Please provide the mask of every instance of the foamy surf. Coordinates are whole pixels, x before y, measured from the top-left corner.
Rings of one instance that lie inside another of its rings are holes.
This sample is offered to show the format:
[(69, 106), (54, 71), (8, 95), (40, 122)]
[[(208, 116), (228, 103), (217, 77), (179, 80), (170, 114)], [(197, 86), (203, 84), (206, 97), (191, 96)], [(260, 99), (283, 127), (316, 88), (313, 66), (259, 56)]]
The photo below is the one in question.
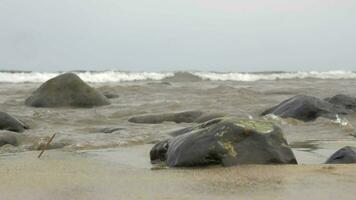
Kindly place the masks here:
[[(169, 79), (186, 81), (192, 77), (196, 80), (195, 76), (203, 80), (220, 81), (242, 81), (249, 82), (261, 80), (270, 80), (293, 79), (356, 79), (356, 72), (348, 71), (333, 71), (319, 72), (315, 71), (305, 72), (268, 72), (252, 73), (230, 72), (225, 73), (221, 72), (186, 72), (182, 73), (168, 72), (133, 72), (111, 71), (89, 71), (85, 72), (74, 72), (85, 81), (94, 83), (117, 82), (151, 80), (162, 80), (167, 78)], [(0, 82), (18, 83), (25, 82), (44, 82), (62, 73), (60, 72), (14, 72), (4, 71), (0, 73)]]

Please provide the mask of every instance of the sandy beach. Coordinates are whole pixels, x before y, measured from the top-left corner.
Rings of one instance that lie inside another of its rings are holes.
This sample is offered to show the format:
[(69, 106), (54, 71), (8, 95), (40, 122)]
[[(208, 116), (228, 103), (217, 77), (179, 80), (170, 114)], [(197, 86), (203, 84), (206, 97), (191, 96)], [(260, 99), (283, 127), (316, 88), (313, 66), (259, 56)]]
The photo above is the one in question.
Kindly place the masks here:
[[(0, 185), (1, 199), (22, 199), (36, 200), (41, 199), (76, 199), (80, 200), (95, 199), (215, 199), (322, 199), (354, 199), (356, 179), (356, 165), (303, 165), (265, 166), (251, 165), (223, 168), (219, 166), (205, 168), (183, 169), (164, 169), (152, 170), (145, 154), (148, 147), (142, 148), (115, 150), (109, 150), (98, 152), (94, 151), (77, 153), (54, 150), (46, 152), (45, 156), (38, 160), (37, 156), (38, 152), (29, 152), (3, 156), (0, 171), (2, 178)], [(133, 159), (122, 159), (123, 155)]]

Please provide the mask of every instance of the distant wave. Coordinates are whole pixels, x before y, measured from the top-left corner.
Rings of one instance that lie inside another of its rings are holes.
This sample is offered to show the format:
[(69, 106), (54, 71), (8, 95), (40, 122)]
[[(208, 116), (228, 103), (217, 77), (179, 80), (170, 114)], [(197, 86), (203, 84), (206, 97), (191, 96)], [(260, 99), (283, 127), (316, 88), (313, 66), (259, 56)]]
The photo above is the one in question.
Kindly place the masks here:
[[(81, 77), (84, 81), (96, 83), (111, 82), (137, 81), (144, 80), (166, 80), (187, 81), (187, 79), (194, 77), (199, 77), (203, 80), (224, 81), (249, 81), (268, 80), (291, 79), (356, 79), (356, 72), (348, 71), (333, 71), (319, 72), (315, 71), (305, 72), (259, 72), (253, 73), (231, 72), (225, 73), (219, 72), (176, 72), (178, 73), (170, 72), (132, 72), (110, 71), (86, 71), (88, 72), (77, 71), (76, 74)], [(62, 73), (32, 72), (8, 71), (0, 71), (0, 82), (18, 83), (25, 82), (44, 82), (51, 78), (52, 78)], [(191, 73), (191, 76), (187, 76)]]
[(308, 79), (306, 78), (315, 79), (356, 79), (356, 72), (346, 71), (329, 71), (323, 72), (311, 71), (309, 72), (271, 72), (249, 73), (242, 73), (234, 72), (228, 73), (206, 72), (195, 72), (194, 74), (200, 77), (205, 80), (226, 81), (249, 81), (268, 80), (291, 79)]
[[(128, 81), (151, 80), (160, 80), (164, 78), (169, 76), (173, 76), (173, 73), (144, 72), (125, 72), (113, 71), (91, 72), (74, 72), (86, 82), (100, 83), (107, 82), (119, 82)], [(9, 82), (13, 83), (28, 82), (44, 82), (62, 73), (31, 72), (0, 72), (0, 82)]]

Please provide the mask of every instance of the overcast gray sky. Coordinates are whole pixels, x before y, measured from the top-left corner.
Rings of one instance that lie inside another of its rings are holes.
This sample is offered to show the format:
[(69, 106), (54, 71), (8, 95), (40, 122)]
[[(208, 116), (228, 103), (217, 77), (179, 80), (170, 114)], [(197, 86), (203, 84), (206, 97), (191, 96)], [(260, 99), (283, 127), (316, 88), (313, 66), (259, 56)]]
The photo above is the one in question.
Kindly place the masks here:
[(86, 70), (98, 70), (111, 69), (140, 71), (203, 70), (230, 71), (295, 70), (356, 70), (356, 0), (350, 0), (31, 0), (0, 0), (0, 69), (21, 70), (50, 71), (79, 69)]

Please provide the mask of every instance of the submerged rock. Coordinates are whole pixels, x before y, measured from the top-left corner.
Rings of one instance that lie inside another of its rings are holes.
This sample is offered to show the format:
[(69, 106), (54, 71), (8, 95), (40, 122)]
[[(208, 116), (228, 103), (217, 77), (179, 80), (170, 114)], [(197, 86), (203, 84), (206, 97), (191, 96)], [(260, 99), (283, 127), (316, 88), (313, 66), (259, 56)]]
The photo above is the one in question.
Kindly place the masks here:
[(356, 110), (356, 98), (354, 97), (349, 96), (341, 94), (339, 94), (330, 98), (326, 98), (325, 100), (332, 104), (341, 106), (345, 108), (346, 109), (352, 110)]
[(175, 72), (173, 76), (167, 77), (162, 80), (162, 81), (167, 82), (195, 82), (202, 81), (202, 77), (201, 79), (200, 77), (188, 72)]
[(0, 147), (8, 144), (15, 146), (19, 145), (18, 144), (18, 138), (16, 134), (17, 133), (13, 133), (8, 131), (0, 131)]
[(224, 166), (228, 166), (244, 164), (296, 164), (297, 162), (292, 150), (289, 148), (287, 143), (280, 128), (269, 122), (249, 120), (241, 120), (226, 118), (218, 118), (198, 125), (192, 128), (188, 132), (167, 140), (160, 142), (153, 147), (150, 153), (150, 159), (153, 164), (162, 162), (166, 163), (169, 167), (180, 167), (201, 166), (213, 164), (220, 164)]
[(197, 118), (194, 122), (195, 123), (203, 123), (209, 121), (213, 119), (224, 117), (226, 116), (225, 114), (221, 113), (203, 113), (202, 115)]
[(110, 99), (119, 98), (119, 95), (113, 93), (107, 92), (103, 92), (103, 94), (106, 98)]
[(12, 116), (4, 112), (0, 112), (0, 128), (1, 130), (5, 130), (17, 132), (23, 132), (24, 130), (30, 128), (26, 124)]
[(26, 99), (25, 104), (29, 106), (38, 107), (63, 107), (67, 106), (78, 107), (89, 107), (106, 105), (110, 104), (109, 100), (102, 94), (95, 89), (91, 87), (79, 78), (76, 74), (72, 73), (66, 73), (58, 76), (47, 81), (38, 88), (30, 97)]
[(347, 146), (345, 147), (344, 147), (335, 152), (326, 162), (326, 164), (347, 164), (356, 163), (356, 148), (354, 147)]
[(313, 121), (319, 117), (323, 117), (331, 119), (337, 119), (337, 114), (347, 114), (348, 112), (344, 109), (338, 106), (336, 106), (326, 101), (319, 99), (315, 97), (303, 95), (300, 95), (293, 97), (284, 101), (278, 105), (274, 107), (268, 109), (260, 115), (264, 115), (273, 114), (283, 118), (292, 118), (300, 120), (306, 122)]
[(157, 114), (147, 115), (135, 116), (128, 119), (129, 122), (136, 123), (143, 123), (156, 124), (166, 122), (171, 122), (180, 123), (184, 122), (187, 123), (191, 123), (198, 119), (201, 115), (202, 117), (203, 112), (199, 111), (183, 111), (185, 112), (171, 113), (167, 113)]
[(109, 128), (104, 128), (98, 129), (98, 132), (107, 133), (112, 133), (117, 131), (124, 130), (124, 128), (118, 127), (107, 127)]

